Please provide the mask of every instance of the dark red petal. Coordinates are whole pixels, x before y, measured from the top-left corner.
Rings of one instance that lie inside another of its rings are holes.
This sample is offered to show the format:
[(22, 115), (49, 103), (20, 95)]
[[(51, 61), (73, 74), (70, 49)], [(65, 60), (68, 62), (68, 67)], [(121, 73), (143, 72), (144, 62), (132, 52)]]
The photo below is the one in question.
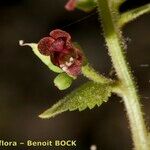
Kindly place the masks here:
[(74, 47), (75, 54), (76, 52), (76, 57), (74, 62), (68, 69), (68, 73), (73, 76), (77, 76), (81, 74), (81, 70), (83, 62), (83, 54), (79, 49), (75, 48)]
[(70, 34), (62, 30), (58, 29), (57, 29), (55, 30), (54, 30), (50, 32), (50, 36), (55, 39), (61, 38), (65, 38), (67, 42), (71, 40), (71, 38)]
[(81, 74), (81, 70), (82, 64), (80, 61), (76, 60), (75, 63), (68, 68), (68, 73), (67, 71), (68, 74), (73, 76), (77, 76)]
[(59, 64), (65, 64), (65, 62), (68, 62), (70, 57), (72, 57), (72, 56), (69, 52), (67, 53), (61, 53), (59, 56)]
[(49, 56), (51, 52), (51, 48), (50, 50), (52, 44), (55, 40), (53, 38), (49, 37), (45, 37), (39, 41), (38, 46), (39, 51), (41, 54)]
[(59, 38), (60, 39), (58, 39), (54, 42), (52, 44), (50, 49), (52, 50), (50, 51), (54, 51), (63, 52), (64, 50), (65, 41)]
[(69, 0), (67, 4), (65, 5), (65, 9), (69, 11), (73, 11), (76, 7), (76, 0)]
[(60, 53), (58, 52), (53, 52), (55, 53), (51, 53), (50, 57), (53, 64), (59, 67), (59, 57)]
[[(81, 69), (83, 61), (83, 54), (79, 51), (80, 50), (76, 48), (71, 50), (70, 51), (68, 54), (61, 53), (63, 54), (59, 55), (59, 59), (57, 60), (59, 60), (59, 64), (64, 65), (65, 68), (66, 66), (66, 70), (65, 72), (70, 75), (75, 76), (77, 76), (81, 74)], [(67, 62), (69, 63), (70, 62), (70, 58), (73, 58), (72, 64), (73, 65), (69, 66), (65, 63)]]

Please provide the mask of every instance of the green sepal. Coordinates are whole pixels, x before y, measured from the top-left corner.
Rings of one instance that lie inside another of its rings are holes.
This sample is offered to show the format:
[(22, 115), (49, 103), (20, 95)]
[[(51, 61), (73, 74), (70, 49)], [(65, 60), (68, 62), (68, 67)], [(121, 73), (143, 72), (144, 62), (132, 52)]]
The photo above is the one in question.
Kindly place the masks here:
[(86, 12), (92, 11), (95, 7), (96, 8), (97, 5), (96, 0), (77, 0), (77, 8)]
[(23, 43), (22, 39), (21, 41), (19, 41), (20, 46), (29, 46), (33, 49), (32, 50), (37, 57), (46, 65), (48, 66), (48, 68), (54, 72), (58, 73), (62, 73), (63, 71), (63, 70), (56, 66), (51, 62), (50, 56), (45, 56), (40, 53), (37, 46), (39, 44), (33, 43)]
[(78, 109), (79, 111), (83, 111), (84, 109), (89, 108), (91, 109), (95, 107), (93, 106), (100, 106), (103, 102), (107, 102), (107, 101), (111, 94), (112, 89), (111, 86), (110, 86), (106, 84), (99, 84), (92, 81), (90, 81), (84, 84), (80, 87), (74, 91), (72, 92), (61, 100), (55, 104), (39, 116), (40, 118), (47, 119), (55, 116), (69, 110), (69, 111), (73, 111)]
[(64, 90), (70, 87), (72, 83), (73, 79), (73, 78), (69, 76), (64, 72), (62, 73), (61, 73), (54, 79), (54, 83), (56, 87), (60, 90)]

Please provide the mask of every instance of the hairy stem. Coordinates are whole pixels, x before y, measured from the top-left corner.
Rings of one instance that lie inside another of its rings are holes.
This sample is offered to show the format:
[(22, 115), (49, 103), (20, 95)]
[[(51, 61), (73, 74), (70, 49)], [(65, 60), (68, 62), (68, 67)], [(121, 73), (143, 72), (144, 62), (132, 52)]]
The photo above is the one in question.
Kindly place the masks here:
[(135, 20), (135, 19), (144, 14), (150, 12), (150, 3), (148, 4), (147, 4), (143, 6), (137, 8), (126, 12), (122, 14), (121, 15), (121, 16), (118, 22), (118, 25), (121, 27), (130, 22), (131, 21)]
[(112, 90), (112, 92), (117, 93), (121, 93), (120, 90), (120, 81), (116, 81), (106, 77), (102, 75), (97, 72), (88, 64), (82, 67), (82, 74), (90, 80), (91, 80), (98, 83), (102, 84), (106, 84), (110, 86), (111, 86)]
[(112, 9), (108, 2), (111, 0), (98, 0), (98, 7), (99, 13), (103, 27), (105, 39), (108, 47), (109, 53), (111, 57), (113, 65), (116, 71), (118, 77), (121, 83), (120, 90), (121, 88), (121, 93), (118, 94), (123, 98), (125, 104), (130, 125), (135, 149), (138, 150), (149, 150), (148, 140), (146, 126), (143, 118), (143, 114), (141, 109), (140, 102), (136, 89), (135, 83), (134, 83), (132, 75), (125, 57), (124, 42), (118, 27), (117, 26), (116, 18), (115, 14), (111, 11)]
[(108, 84), (113, 82), (111, 79), (107, 78), (104, 76), (98, 73), (88, 64), (82, 67), (82, 74), (86, 77), (95, 82), (97, 82), (103, 84)]

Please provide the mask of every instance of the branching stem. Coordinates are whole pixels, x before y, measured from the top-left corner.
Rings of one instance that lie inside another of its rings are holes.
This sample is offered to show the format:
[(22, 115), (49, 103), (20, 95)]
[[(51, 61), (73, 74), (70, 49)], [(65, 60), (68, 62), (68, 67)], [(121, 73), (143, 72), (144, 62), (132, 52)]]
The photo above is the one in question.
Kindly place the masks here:
[(136, 89), (136, 88), (131, 71), (130, 72), (129, 66), (126, 60), (124, 47), (123, 44), (124, 42), (122, 38), (121, 33), (117, 25), (117, 22), (115, 22), (116, 16), (114, 16), (115, 14), (110, 10), (112, 10), (110, 5), (109, 7), (109, 0), (98, 0), (98, 5), (99, 15), (100, 15), (103, 28), (104, 32), (104, 36), (108, 47), (109, 53), (111, 57), (113, 65), (116, 71), (118, 77), (121, 83), (121, 84), (120, 88), (122, 92), (118, 94), (122, 97), (125, 104), (130, 125), (135, 149), (138, 150), (149, 150), (150, 148), (148, 144), (147, 130), (146, 129), (145, 123), (143, 117), (143, 113), (141, 109), (140, 102)]
[(143, 6), (137, 8), (126, 12), (122, 14), (121, 15), (121, 16), (118, 22), (118, 25), (121, 27), (130, 22), (131, 21), (135, 20), (137, 18), (142, 15), (146, 13), (149, 13), (150, 11), (150, 3), (148, 4), (147, 4)]

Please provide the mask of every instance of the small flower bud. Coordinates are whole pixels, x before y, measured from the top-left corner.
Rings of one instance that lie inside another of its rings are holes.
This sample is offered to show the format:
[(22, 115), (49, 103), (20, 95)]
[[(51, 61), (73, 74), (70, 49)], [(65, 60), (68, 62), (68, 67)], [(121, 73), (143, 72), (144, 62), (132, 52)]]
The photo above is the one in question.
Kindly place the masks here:
[(86, 12), (88, 12), (92, 10), (96, 7), (96, 0), (69, 0), (65, 6), (65, 9), (69, 11), (71, 11), (75, 10), (75, 8), (81, 9), (82, 10)]
[(54, 83), (56, 87), (60, 90), (64, 90), (70, 87), (72, 83), (73, 78), (72, 78), (65, 73), (63, 73), (59, 74), (54, 80)]
[(76, 7), (77, 3), (77, 0), (69, 0), (65, 6), (65, 9), (69, 11), (73, 11)]

